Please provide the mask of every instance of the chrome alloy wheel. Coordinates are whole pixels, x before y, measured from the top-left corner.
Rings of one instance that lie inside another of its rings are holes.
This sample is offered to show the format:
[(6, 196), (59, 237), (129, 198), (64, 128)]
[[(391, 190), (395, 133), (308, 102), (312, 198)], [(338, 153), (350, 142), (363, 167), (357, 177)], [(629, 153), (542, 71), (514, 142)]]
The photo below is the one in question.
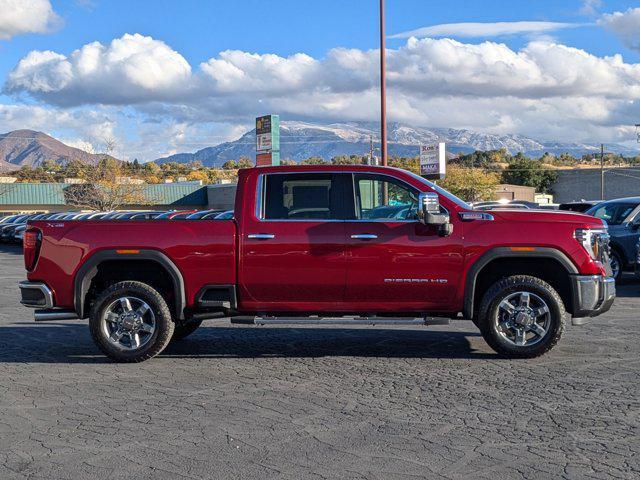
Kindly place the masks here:
[(609, 262), (610, 260), (610, 265), (612, 272), (612, 276), (617, 279), (618, 276), (620, 271), (620, 262), (618, 257), (615, 253), (610, 256)]
[(156, 327), (155, 316), (149, 305), (139, 298), (126, 296), (117, 299), (110, 304), (104, 311), (101, 321), (103, 331), (111, 343), (124, 350), (134, 350), (142, 347), (148, 343), (152, 337)]
[(500, 336), (513, 345), (521, 347), (535, 345), (544, 338), (551, 324), (551, 314), (548, 306), (542, 298), (530, 292), (521, 291), (509, 295), (499, 303), (495, 320), (495, 327)]

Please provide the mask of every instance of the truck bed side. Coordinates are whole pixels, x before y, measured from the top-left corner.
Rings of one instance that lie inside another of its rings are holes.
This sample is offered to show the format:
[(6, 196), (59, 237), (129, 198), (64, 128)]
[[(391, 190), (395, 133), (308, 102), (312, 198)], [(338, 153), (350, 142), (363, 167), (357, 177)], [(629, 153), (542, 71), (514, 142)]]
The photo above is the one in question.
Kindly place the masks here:
[(232, 285), (236, 283), (236, 225), (234, 220), (170, 221), (86, 221), (32, 222), (33, 226), (42, 230), (42, 243), (39, 258), (35, 267), (28, 275), (30, 281), (45, 281), (52, 290), (57, 307), (74, 308), (74, 281), (77, 273), (95, 253), (106, 250), (134, 256), (136, 251), (147, 250), (161, 252), (178, 268), (184, 280), (186, 307), (192, 306), (199, 290), (206, 284), (221, 284)]

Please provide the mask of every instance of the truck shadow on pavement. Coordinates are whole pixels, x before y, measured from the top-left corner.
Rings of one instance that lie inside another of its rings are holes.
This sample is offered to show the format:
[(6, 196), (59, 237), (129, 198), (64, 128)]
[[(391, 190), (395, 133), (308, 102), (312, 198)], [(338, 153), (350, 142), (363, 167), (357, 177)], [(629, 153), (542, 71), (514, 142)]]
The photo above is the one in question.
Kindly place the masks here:
[[(310, 358), (335, 356), (393, 358), (477, 358), (498, 359), (498, 355), (473, 350), (468, 338), (480, 335), (470, 326), (471, 332), (426, 330), (422, 331), (411, 330), (323, 328), (221, 327), (203, 326), (189, 338), (170, 344), (158, 358), (258, 358), (265, 357), (288, 358)], [(17, 323), (0, 328), (0, 363), (99, 363), (110, 362), (93, 343), (86, 324), (50, 323), (27, 327), (26, 323)]]

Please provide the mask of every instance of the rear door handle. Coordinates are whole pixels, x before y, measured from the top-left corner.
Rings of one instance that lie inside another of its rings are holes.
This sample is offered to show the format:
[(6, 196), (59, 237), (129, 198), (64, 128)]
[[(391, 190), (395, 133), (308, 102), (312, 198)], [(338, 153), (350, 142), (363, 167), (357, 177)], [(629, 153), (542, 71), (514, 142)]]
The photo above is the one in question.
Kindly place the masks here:
[(352, 239), (367, 240), (371, 240), (376, 239), (379, 237), (377, 235), (373, 234), (355, 234), (351, 236)]
[(247, 238), (252, 239), (264, 240), (276, 238), (274, 234), (263, 233), (259, 233), (257, 234), (249, 234), (248, 233)]

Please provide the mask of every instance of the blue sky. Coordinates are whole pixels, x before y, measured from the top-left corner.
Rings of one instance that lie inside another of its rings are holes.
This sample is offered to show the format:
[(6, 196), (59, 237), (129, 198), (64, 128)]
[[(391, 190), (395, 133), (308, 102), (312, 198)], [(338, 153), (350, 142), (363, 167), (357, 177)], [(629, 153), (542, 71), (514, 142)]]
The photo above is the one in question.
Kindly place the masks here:
[[(239, 136), (259, 113), (279, 113), (286, 119), (329, 122), (375, 120), (377, 114), (375, 64), (378, 35), (377, 0), (269, 1), (244, 0), (240, 1), (0, 0), (0, 121), (0, 132), (22, 127), (46, 130), (73, 144), (98, 148), (105, 137), (115, 137), (125, 157), (149, 160), (158, 155), (195, 149)], [(449, 1), (387, 0), (387, 32), (389, 36), (434, 26), (445, 34), (390, 39), (390, 108), (393, 119), (422, 126), (464, 128), (499, 133), (515, 133), (545, 139), (624, 142), (630, 138), (629, 120), (636, 114), (640, 123), (640, 32), (639, 12), (630, 1)], [(27, 19), (4, 18), (2, 11), (31, 1), (38, 5), (25, 13)], [(73, 52), (97, 41), (100, 45), (81, 58), (73, 58)], [(445, 26), (473, 22), (489, 33), (477, 34), (477, 25)], [(495, 33), (497, 21), (511, 34)]]

